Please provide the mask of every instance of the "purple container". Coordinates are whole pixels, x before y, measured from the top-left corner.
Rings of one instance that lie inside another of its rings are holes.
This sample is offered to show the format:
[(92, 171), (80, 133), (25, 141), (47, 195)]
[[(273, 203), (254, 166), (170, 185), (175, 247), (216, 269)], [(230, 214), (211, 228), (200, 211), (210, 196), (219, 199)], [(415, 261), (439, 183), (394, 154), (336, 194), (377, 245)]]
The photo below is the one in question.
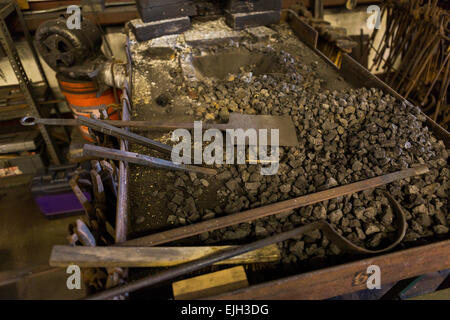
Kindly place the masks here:
[[(64, 166), (49, 167), (45, 174), (34, 177), (32, 184), (32, 194), (35, 201), (44, 215), (49, 218), (61, 217), (69, 215), (83, 214), (84, 210), (81, 204), (71, 189), (69, 182), (73, 175), (74, 170), (78, 167), (75, 165), (68, 165)], [(91, 199), (91, 194), (83, 189), (83, 193), (90, 202)]]
[[(41, 211), (44, 215), (48, 217), (58, 215), (64, 215), (81, 214), (85, 212), (81, 204), (75, 195), (71, 190), (70, 192), (62, 193), (34, 195), (35, 202), (39, 207)], [(87, 192), (83, 192), (86, 197), (90, 202), (92, 196)]]

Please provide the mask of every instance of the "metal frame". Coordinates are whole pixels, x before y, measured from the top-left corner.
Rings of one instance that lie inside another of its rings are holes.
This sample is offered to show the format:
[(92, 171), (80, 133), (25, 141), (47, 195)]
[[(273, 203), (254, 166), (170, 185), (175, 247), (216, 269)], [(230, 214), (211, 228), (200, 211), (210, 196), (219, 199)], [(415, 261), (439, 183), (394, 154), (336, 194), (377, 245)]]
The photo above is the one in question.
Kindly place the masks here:
[[(31, 37), (27, 29), (21, 12), (16, 1), (12, 0), (0, 2), (1, 9), (0, 10), (0, 41), (7, 54), (8, 58), (19, 83), (22, 94), (23, 94), (32, 114), (37, 117), (41, 117), (38, 107), (38, 105), (32, 93), (32, 84), (25, 71), (12, 38), (5, 20), (11, 13), (16, 12), (19, 22), (23, 29), (26, 40), (32, 52), (33, 57), (38, 68), (40, 74), (47, 88), (49, 88), (48, 82), (32, 42)], [(38, 125), (41, 134), (47, 146), (47, 150), (53, 163), (57, 165), (62, 164), (57, 149), (57, 148), (44, 125)]]

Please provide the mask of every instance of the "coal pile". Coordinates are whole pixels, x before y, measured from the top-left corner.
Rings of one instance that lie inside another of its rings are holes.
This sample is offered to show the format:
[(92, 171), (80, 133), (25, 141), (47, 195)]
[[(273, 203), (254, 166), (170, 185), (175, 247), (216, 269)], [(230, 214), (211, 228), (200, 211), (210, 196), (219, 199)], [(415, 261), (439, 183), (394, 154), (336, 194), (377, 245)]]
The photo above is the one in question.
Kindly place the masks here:
[[(281, 201), (407, 168), (415, 164), (426, 164), (431, 169), (428, 174), (390, 184), (386, 189), (406, 209), (408, 226), (405, 242), (436, 236), (448, 237), (450, 220), (448, 198), (450, 174), (448, 163), (448, 152), (443, 142), (436, 140), (425, 125), (425, 117), (417, 108), (409, 106), (375, 88), (346, 89), (331, 91), (323, 87), (325, 80), (318, 75), (318, 62), (304, 63), (301, 58), (270, 46), (249, 48), (257, 53), (276, 56), (277, 72), (253, 74), (251, 68), (242, 68), (239, 73), (229, 74), (227, 79), (203, 82), (191, 87), (182, 85), (186, 95), (195, 96), (196, 102), (190, 112), (200, 121), (227, 121), (230, 112), (254, 114), (290, 115), (297, 129), (299, 144), (296, 148), (280, 148), (280, 166), (277, 175), (265, 176), (260, 174), (260, 165), (216, 165), (219, 175), (208, 177), (179, 172), (163, 172), (168, 182), (157, 191), (170, 212), (166, 222), (176, 227)], [(206, 244), (239, 243), (247, 242), (319, 220), (327, 220), (341, 234), (357, 245), (373, 249), (385, 246), (391, 240), (395, 230), (394, 214), (381, 188), (327, 201), (270, 217), (200, 235), (199, 241)], [(283, 251), (283, 262), (288, 263), (311, 258), (339, 254), (340, 250), (317, 230), (281, 244)], [(204, 202), (204, 194), (214, 189), (213, 201)]]

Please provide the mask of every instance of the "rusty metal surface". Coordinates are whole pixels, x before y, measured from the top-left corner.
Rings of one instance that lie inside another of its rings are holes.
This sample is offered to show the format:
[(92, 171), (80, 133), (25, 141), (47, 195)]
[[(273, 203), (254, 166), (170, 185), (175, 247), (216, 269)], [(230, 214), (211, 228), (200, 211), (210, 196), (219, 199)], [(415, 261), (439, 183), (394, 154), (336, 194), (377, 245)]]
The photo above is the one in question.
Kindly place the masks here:
[(279, 134), (279, 146), (298, 146), (297, 133), (290, 116), (285, 115), (281, 116), (265, 115), (250, 115), (246, 114), (230, 113), (229, 118), (229, 122), (225, 124), (217, 124), (205, 123), (204, 128), (215, 128), (220, 130), (235, 129), (255, 129), (258, 133), (262, 129), (266, 129), (268, 134), (267, 137), (267, 144), (271, 146), (271, 134), (272, 130), (277, 130)]
[[(119, 161), (118, 187), (117, 196), (116, 221), (115, 232), (115, 242), (120, 243), (127, 240), (128, 225), (129, 201), (128, 190), (129, 192), (129, 164), (123, 161)], [(132, 112), (132, 106), (130, 102), (129, 97), (132, 93), (131, 89), (133, 65), (129, 49), (129, 39), (127, 36), (127, 41), (125, 49), (127, 56), (127, 72), (129, 76), (129, 82), (125, 82), (122, 92), (121, 102), (122, 104), (122, 120), (126, 121), (130, 120), (131, 110)], [(128, 143), (126, 140), (120, 139), (120, 151), (128, 151)]]
[[(114, 239), (115, 243), (120, 243), (127, 240), (129, 213), (128, 188), (129, 178), (129, 164), (124, 161), (119, 161), (118, 174), (117, 194), (116, 217), (115, 232)], [(128, 268), (108, 268), (108, 278), (107, 287), (109, 288), (126, 282), (128, 278)], [(122, 120), (130, 120), (131, 106), (128, 97), (128, 83), (125, 83), (122, 89), (121, 104), (122, 102)], [(128, 151), (128, 141), (120, 138), (119, 142), (121, 151)], [(121, 300), (125, 299), (127, 295), (115, 297), (116, 299)], [(131, 72), (131, 63), (128, 61), (129, 72)]]
[(172, 147), (137, 134), (133, 133), (128, 130), (116, 127), (114, 124), (120, 124), (123, 128), (135, 122), (131, 121), (109, 120), (102, 121), (78, 115), (77, 119), (53, 119), (39, 118), (27, 116), (21, 119), (21, 124), (25, 126), (32, 126), (38, 124), (44, 125), (67, 126), (72, 126), (83, 125), (98, 132), (99, 132), (122, 139), (154, 149), (167, 154), (171, 154)]
[[(284, 8), (288, 8), (299, 3), (299, 2), (303, 3), (306, 7), (311, 8), (313, 5), (314, 1), (312, 0), (283, 0), (282, 3), (282, 7)], [(335, 7), (337, 6), (344, 7), (347, 1), (348, 0), (323, 0), (323, 3), (324, 7)], [(358, 0), (358, 4), (369, 4), (378, 3), (382, 1), (380, 0)]]
[[(118, 243), (126, 241), (127, 237), (128, 214), (129, 210), (128, 197), (129, 168), (128, 163), (124, 161), (119, 161), (118, 189), (117, 196), (116, 223), (116, 227), (115, 242)], [(122, 94), (125, 98), (122, 99), (122, 120), (129, 120), (130, 116), (130, 112), (128, 108), (128, 100), (125, 89)], [(128, 141), (121, 139), (120, 142), (120, 151), (128, 151)]]
[(371, 265), (379, 265), (381, 272), (381, 283), (385, 284), (448, 268), (450, 267), (450, 239), (441, 242), (369, 258), (333, 267), (305, 273), (253, 286), (243, 289), (208, 298), (209, 299), (237, 300), (254, 299), (277, 299), (281, 300), (298, 299), (326, 299), (346, 293), (367, 289), (367, 267)]
[(153, 149), (169, 154), (172, 152), (172, 147), (171, 147), (160, 142), (136, 134), (128, 131), (128, 130), (115, 127), (97, 120), (78, 115), (77, 119), (81, 124), (86, 126), (99, 132), (109, 135), (138, 144), (147, 146)]
[(284, 201), (260, 207), (237, 213), (209, 220), (194, 224), (172, 229), (162, 232), (130, 240), (120, 245), (122, 246), (151, 246), (165, 243), (197, 235), (206, 231), (211, 231), (230, 226), (252, 221), (261, 218), (327, 200), (361, 191), (378, 187), (392, 182), (397, 180), (427, 173), (429, 169), (425, 166), (421, 166), (408, 169), (377, 177), (364, 180), (354, 183), (330, 189)]
[(313, 28), (309, 25), (305, 23), (291, 10), (284, 10), (287, 12), (286, 19), (290, 25), (297, 37), (302, 37), (302, 41), (309, 46), (313, 48), (316, 48), (318, 41), (318, 32)]
[(126, 241), (127, 237), (128, 211), (129, 211), (128, 200), (128, 193), (129, 171), (128, 164), (123, 161), (119, 161), (119, 173), (118, 196), (117, 206), (116, 221), (116, 233), (115, 237), (116, 243), (120, 243)]

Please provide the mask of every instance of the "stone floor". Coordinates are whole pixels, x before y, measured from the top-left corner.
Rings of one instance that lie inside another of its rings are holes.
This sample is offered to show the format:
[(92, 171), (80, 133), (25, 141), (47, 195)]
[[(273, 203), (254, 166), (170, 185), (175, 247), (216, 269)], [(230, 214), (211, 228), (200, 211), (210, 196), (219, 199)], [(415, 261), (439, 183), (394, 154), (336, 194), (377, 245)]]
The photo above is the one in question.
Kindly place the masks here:
[[(0, 188), (0, 285), (5, 277), (10, 278), (11, 271), (16, 271), (34, 269), (44, 270), (48, 267), (48, 261), (52, 246), (56, 244), (66, 244), (67, 225), (75, 218), (71, 217), (49, 220), (42, 215), (32, 198), (30, 184), (9, 188)], [(67, 276), (64, 269), (53, 269), (53, 270), (36, 274), (16, 282), (0, 286), (0, 299), (65, 299), (78, 298), (84, 295), (83, 290), (69, 291), (66, 286)]]

